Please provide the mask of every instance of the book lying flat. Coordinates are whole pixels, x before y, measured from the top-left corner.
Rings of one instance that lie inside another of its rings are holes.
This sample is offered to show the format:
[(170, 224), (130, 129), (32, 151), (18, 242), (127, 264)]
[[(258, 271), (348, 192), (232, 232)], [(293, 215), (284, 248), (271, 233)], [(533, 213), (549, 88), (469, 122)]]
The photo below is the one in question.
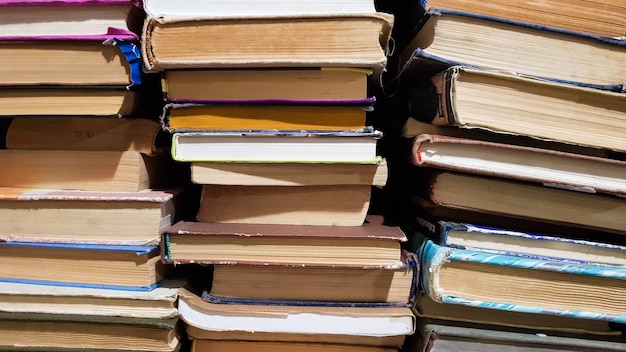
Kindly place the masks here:
[[(485, 68), (544, 78), (550, 80), (561, 81), (619, 91), (624, 90), (626, 69), (622, 63), (626, 58), (626, 41), (616, 38), (600, 37), (516, 21), (511, 21), (479, 14), (445, 9), (437, 9), (427, 14), (423, 24), (413, 39), (399, 54), (399, 63), (400, 71), (404, 70), (414, 60), (425, 57), (430, 64), (440, 68), (452, 65), (460, 65)], [(423, 73), (435, 73), (430, 68)], [(457, 50), (466, 46), (469, 50)], [(467, 46), (468, 41), (472, 42), (472, 46)], [(552, 48), (547, 52), (544, 48)]]
[(70, 85), (75, 86), (96, 86), (100, 85), (129, 87), (141, 85), (143, 78), (141, 53), (138, 46), (136, 34), (129, 35), (111, 28), (108, 33), (103, 35), (84, 36), (79, 38), (67, 37), (43, 39), (37, 38), (26, 40), (21, 39), (9, 40), (0, 36), (0, 85), (5, 86)]
[(185, 283), (187, 279), (168, 276), (168, 278), (159, 281), (153, 290), (118, 290), (105, 288), (85, 287), (77, 287), (80, 285), (59, 285), (53, 284), (12, 282), (0, 281), (0, 311), (10, 313), (34, 313), (57, 314), (95, 315), (145, 318), (172, 318), (178, 315), (177, 305), (178, 291)]
[(331, 343), (336, 342), (370, 345), (370, 344), (398, 346), (403, 342), (405, 337), (415, 331), (415, 319), (409, 307), (372, 307), (368, 308), (354, 307), (287, 306), (216, 304), (203, 301), (200, 296), (184, 289), (180, 293), (179, 304), (180, 318), (189, 325), (192, 338), (201, 338), (212, 334), (226, 336), (230, 333), (238, 334), (242, 340), (247, 340), (247, 335), (253, 333), (260, 341), (267, 340), (263, 335), (275, 336), (282, 335), (277, 340), (286, 339), (305, 342), (318, 341)]
[(274, 162), (287, 163), (374, 163), (380, 160), (376, 148), (377, 142), (382, 136), (382, 132), (367, 128), (367, 129), (343, 131), (281, 131), (273, 130), (251, 131), (214, 131), (180, 132), (174, 133), (172, 139), (172, 156), (175, 160), (183, 162), (263, 162), (270, 163)]
[(263, 104), (209, 104), (193, 103), (181, 104), (171, 103), (166, 105), (161, 120), (164, 128), (170, 132), (217, 131), (227, 131), (246, 130), (250, 131), (261, 130), (302, 131), (328, 131), (357, 130), (366, 127), (367, 101), (362, 100), (363, 106), (335, 105), (319, 104), (315, 105)]
[(621, 266), (594, 265), (502, 255), (485, 252), (443, 247), (426, 240), (420, 250), (419, 254), (422, 266), (422, 287), (425, 293), (436, 302), (473, 306), (489, 309), (508, 310), (528, 313), (554, 315), (625, 323), (623, 291), (626, 286), (626, 269)]
[(291, 225), (356, 226), (362, 226), (369, 210), (372, 189), (371, 185), (358, 184), (346, 185), (279, 186), (256, 186), (220, 185), (204, 184), (202, 188), (199, 206), (196, 216), (196, 220), (204, 222)]
[(495, 326), (428, 319), (421, 319), (418, 329), (418, 334), (412, 337), (413, 341), (407, 343), (405, 347), (412, 346), (410, 351), (431, 352), (456, 351), (471, 351), (498, 352), (503, 351), (536, 352), (540, 351), (551, 352), (582, 352), (605, 351), (623, 351), (626, 347), (626, 343), (622, 338), (592, 337), (585, 335), (558, 335), (541, 333), (534, 330), (504, 328)]
[(291, 305), (354, 306), (366, 307), (371, 306), (410, 306), (415, 299), (419, 274), (419, 267), (415, 255), (404, 251), (400, 262), (393, 266), (382, 267), (352, 266), (279, 264), (262, 265), (246, 264), (214, 264), (210, 289), (202, 293), (203, 299), (209, 302), (227, 304), (257, 304), (261, 302), (270, 305)]
[(21, 37), (66, 37), (105, 34), (110, 27), (131, 32), (136, 35), (140, 33), (145, 15), (141, 8), (141, 0), (97, 0), (87, 1), (67, 0), (61, 1), (39, 0), (1, 0), (0, 5), (0, 32), (2, 36)]
[(201, 14), (193, 20), (183, 20), (165, 16), (157, 18), (147, 17), (142, 36), (142, 50), (146, 68), (150, 71), (159, 71), (177, 68), (196, 68), (245, 67), (249, 68), (272, 67), (345, 67), (367, 68), (375, 71), (373, 78), (378, 78), (385, 64), (390, 32), (393, 22), (393, 16), (384, 13), (331, 16), (305, 16), (239, 19), (235, 18), (210, 19)]
[(350, 68), (331, 68), (306, 68), (296, 69), (276, 68), (254, 69), (247, 68), (233, 69), (226, 68), (209, 70), (201, 69), (175, 70), (168, 70), (163, 73), (163, 88), (164, 98), (168, 101), (180, 103), (189, 102), (236, 102), (259, 103), (326, 103), (345, 104), (365, 101), (370, 102), (374, 99), (369, 97), (367, 90), (369, 78), (373, 70)]
[(179, 218), (188, 217), (194, 210), (189, 208), (198, 193), (192, 189), (154, 190), (146, 190), (135, 192), (96, 192), (69, 190), (31, 189), (0, 187), (0, 218), (3, 225), (0, 229), (0, 239), (10, 241), (76, 243), (121, 244), (135, 245), (158, 244), (161, 230), (174, 223)]
[[(621, 151), (625, 149), (623, 136), (626, 129), (626, 98), (624, 94), (545, 80), (508, 72), (484, 70), (458, 66), (454, 66), (432, 76), (427, 89), (419, 88), (398, 104), (408, 107), (409, 114), (419, 120), (441, 126), (456, 126), (467, 129), (486, 129), (494, 132), (526, 136), (534, 138), (590, 147)], [(419, 109), (427, 104), (431, 109)]]
[(299, 342), (277, 341), (252, 341), (230, 340), (194, 339), (192, 342), (192, 350), (195, 352), (231, 352), (262, 351), (285, 352), (297, 351), (302, 352), (327, 352), (331, 351), (336, 352), (397, 352), (398, 348), (382, 346), (371, 346), (351, 344), (332, 344), (320, 342)]
[(21, 242), (0, 242), (0, 248), (3, 254), (0, 260), (0, 281), (5, 282), (27, 283), (49, 285), (125, 290), (148, 291), (156, 288), (158, 283), (167, 273), (168, 268), (161, 263), (158, 248), (154, 246), (100, 245)]
[(365, 222), (357, 226), (333, 226), (253, 224), (180, 221), (164, 230), (161, 245), (163, 260), (169, 264), (181, 264), (193, 262), (207, 264), (252, 264), (261, 265), (282, 264), (304, 266), (335, 266), (381, 268), (402, 266), (400, 243), (406, 241), (406, 237), (399, 227), (385, 225), (381, 216), (368, 216)]
[(508, 143), (499, 143), (447, 136), (443, 135), (421, 134), (413, 138), (411, 161), (414, 165), (513, 179), (517, 179), (553, 185), (565, 188), (578, 188), (594, 192), (618, 194), (626, 194), (626, 178), (623, 173), (626, 163), (624, 161), (564, 152), (554, 150), (520, 146)]
[(259, 163), (233, 162), (191, 162), (191, 181), (198, 184), (246, 185), (251, 186), (300, 186), (323, 185), (365, 184), (380, 187), (386, 186), (388, 176), (388, 168), (386, 159), (370, 163)]
[(180, 325), (180, 319), (174, 318), (158, 319), (59, 314), (15, 313), (0, 313), (0, 346), (1, 350), (18, 351), (94, 351), (155, 351), (170, 352), (176, 350), (181, 340)]

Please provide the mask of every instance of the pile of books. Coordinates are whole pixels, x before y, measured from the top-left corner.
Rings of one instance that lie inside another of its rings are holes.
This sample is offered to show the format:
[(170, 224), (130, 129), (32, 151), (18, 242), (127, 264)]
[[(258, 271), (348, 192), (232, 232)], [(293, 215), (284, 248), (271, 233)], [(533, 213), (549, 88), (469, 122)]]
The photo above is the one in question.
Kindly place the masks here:
[(175, 163), (159, 141), (163, 133), (158, 118), (160, 100), (143, 101), (158, 92), (142, 70), (139, 40), (144, 14), (139, 1), (9, 1), (0, 1), (0, 95), (3, 147), (0, 151), (4, 171), (0, 172), (0, 307), (0, 347), (4, 350), (50, 351), (93, 351), (105, 348), (111, 351), (173, 351), (179, 348), (181, 337), (176, 304), (178, 289), (183, 283), (172, 279), (169, 268), (161, 262), (159, 247), (161, 230), (183, 217), (185, 207), (175, 206), (188, 196), (184, 166)]
[(372, 188), (386, 185), (387, 168), (376, 147), (382, 133), (371, 126), (366, 116), (375, 106), (370, 86), (378, 84), (386, 63), (387, 46), (394, 17), (376, 11), (372, 1), (210, 1), (206, 2), (151, 0), (143, 3), (147, 16), (141, 38), (146, 70), (161, 74), (164, 105), (161, 124), (171, 135), (173, 159), (191, 165), (191, 181), (202, 189), (195, 218), (178, 222), (164, 231), (161, 243), (164, 262), (180, 268), (195, 265), (206, 266), (205, 277), (198, 277), (180, 294), (179, 311), (195, 351), (248, 349), (285, 350), (308, 350), (395, 351), (414, 330), (414, 316), (410, 308), (418, 272), (414, 255), (401, 251), (401, 243), (408, 240), (398, 226), (386, 226), (381, 216), (368, 216)]
[[(398, 71), (387, 79), (388, 90), (396, 92), (387, 105), (398, 121), (394, 140), (383, 154), (389, 162), (389, 212), (408, 233), (410, 246), (421, 262), (421, 294), (414, 308), (418, 317), (418, 332), (404, 348), (408, 351), (447, 351), (466, 350), (501, 351), (513, 346), (521, 351), (624, 350), (626, 341), (622, 335), (626, 321), (626, 309), (623, 299), (626, 289), (626, 236), (626, 187), (624, 153), (626, 149), (626, 65), (626, 41), (623, 36), (623, 9), (616, 4), (573, 1), (563, 8), (555, 1), (544, 1), (530, 9), (504, 2), (429, 1), (415, 13), (414, 25), (418, 29), (396, 56)], [(596, 31), (612, 18), (620, 23), (607, 31)]]

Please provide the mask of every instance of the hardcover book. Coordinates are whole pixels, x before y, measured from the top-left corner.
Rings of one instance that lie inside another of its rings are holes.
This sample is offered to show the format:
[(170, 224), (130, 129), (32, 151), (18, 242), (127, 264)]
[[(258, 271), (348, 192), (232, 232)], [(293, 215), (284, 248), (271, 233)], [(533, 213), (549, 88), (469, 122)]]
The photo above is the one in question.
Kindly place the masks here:
[(244, 67), (249, 68), (272, 67), (352, 67), (372, 69), (376, 72), (373, 77), (377, 79), (386, 63), (386, 54), (393, 17), (384, 13), (331, 16), (300, 16), (265, 19), (261, 18), (233, 19), (210, 19), (206, 16), (190, 20), (183, 20), (165, 16), (157, 18), (148, 17), (142, 36), (142, 49), (146, 67), (150, 71), (184, 68), (197, 68)]
[(235, 131), (213, 131), (179, 132), (172, 134), (172, 156), (174, 160), (185, 162), (244, 162), (267, 163), (341, 163), (374, 164), (382, 160), (377, 151), (377, 143), (383, 133), (368, 126), (359, 130), (329, 131), (290, 131), (270, 130), (248, 131), (243, 130)]
[(214, 185), (204, 184), (203, 187), (196, 219), (203, 222), (228, 223), (304, 225), (345, 226), (361, 226), (364, 222), (369, 208), (371, 196), (371, 186), (359, 184), (349, 185), (278, 186), (251, 186), (229, 185)]
[[(440, 126), (456, 126), (467, 129), (484, 129), (496, 132), (532, 137), (538, 139), (619, 151), (625, 151), (623, 137), (626, 131), (626, 95), (618, 93), (544, 80), (518, 74), (454, 66), (432, 76), (427, 84), (418, 87), (397, 103), (407, 108), (407, 115), (421, 121)], [(403, 79), (410, 81), (415, 77), (408, 72)], [(489, 97), (489, 99), (477, 99), (477, 97)]]
[[(151, 290), (157, 287), (157, 283), (164, 278), (167, 273), (168, 268), (161, 263), (157, 246), (96, 245), (61, 243), (7, 242), (0, 242), (0, 248), (3, 254), (0, 260), (0, 281), (6, 282), (29, 283), (45, 285), (50, 285), (113, 289), (122, 290)], [(120, 275), (110, 275), (115, 271)]]
[(357, 226), (336, 226), (253, 224), (181, 221), (164, 230), (161, 245), (163, 260), (169, 264), (183, 264), (192, 262), (207, 264), (243, 264), (266, 265), (275, 264), (305, 266), (333, 266), (381, 268), (402, 266), (400, 244), (408, 239), (399, 227), (385, 225), (381, 216), (370, 215), (364, 223)]
[(342, 343), (364, 345), (401, 346), (406, 336), (415, 332), (415, 319), (409, 307), (332, 307), (310, 306), (270, 306), (262, 304), (253, 305), (223, 304), (215, 304), (204, 301), (196, 294), (182, 289), (179, 301), (180, 318), (188, 324), (187, 333), (193, 339), (211, 338), (220, 340), (230, 339), (234, 336), (241, 340), (250, 340), (251, 337), (258, 341), (288, 341)]
[(89, 1), (73, 0), (56, 1), (46, 0), (1, 0), (0, 5), (0, 33), (5, 37), (25, 38), (54, 37), (65, 37), (99, 35), (106, 34), (110, 28), (131, 32), (137, 35), (141, 33), (141, 29), (145, 15), (139, 0), (93, 0)]
[(594, 265), (502, 255), (486, 252), (443, 247), (426, 239), (419, 251), (423, 275), (421, 280), (422, 288), (426, 294), (436, 302), (474, 306), (486, 309), (495, 309), (540, 314), (565, 316), (586, 319), (594, 319), (620, 323), (625, 323), (622, 291), (626, 285), (624, 267), (620, 266)]
[(367, 89), (372, 70), (353, 68), (328, 68), (276, 68), (254, 69), (250, 68), (232, 69), (209, 69), (165, 70), (162, 75), (164, 98), (168, 101), (181, 103), (190, 102), (214, 102), (283, 103), (335, 103), (342, 104), (373, 100), (368, 94)]
[(293, 351), (308, 352), (326, 352), (330, 351), (339, 352), (397, 352), (397, 348), (381, 346), (370, 346), (347, 344), (331, 344), (320, 342), (298, 342), (276, 341), (254, 341), (226, 340), (194, 339), (192, 342), (192, 348), (194, 352), (244, 352), (253, 350), (258, 351), (287, 352)]
[(0, 218), (3, 225), (0, 229), (0, 239), (10, 241), (76, 243), (122, 244), (135, 245), (158, 244), (160, 237), (160, 231), (171, 225), (178, 220), (189, 216), (195, 212), (193, 205), (197, 199), (197, 191), (192, 188), (167, 190), (146, 190), (135, 192), (100, 192), (71, 190), (29, 189), (1, 187), (0, 192)]
[[(607, 38), (559, 30), (550, 27), (515, 21), (510, 21), (478, 14), (444, 9), (437, 9), (427, 14), (421, 27), (412, 40), (398, 56), (400, 72), (415, 59), (427, 62), (429, 66), (422, 66), (423, 74), (432, 74), (450, 65), (460, 65), (483, 68), (539, 77), (549, 80), (561, 81), (619, 91), (624, 90), (626, 68), (621, 64), (626, 58), (626, 40)], [(457, 50), (464, 47), (468, 50)]]

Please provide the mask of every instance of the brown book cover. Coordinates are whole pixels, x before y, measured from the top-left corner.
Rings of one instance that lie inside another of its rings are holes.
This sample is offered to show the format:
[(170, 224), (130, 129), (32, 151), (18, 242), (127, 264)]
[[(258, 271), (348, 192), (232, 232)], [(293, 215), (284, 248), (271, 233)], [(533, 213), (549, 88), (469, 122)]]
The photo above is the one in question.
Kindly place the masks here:
[[(363, 267), (378, 267), (399, 264), (401, 254), (400, 245), (408, 239), (399, 227), (386, 225), (382, 216), (369, 215), (362, 226), (275, 225), (267, 224), (216, 223), (181, 221), (164, 230), (162, 236), (162, 256), (166, 262), (173, 264), (191, 263), (222, 264), (248, 263), (257, 264), (336, 265), (343, 265)], [(241, 251), (242, 244), (246, 246), (247, 250)], [(227, 253), (227, 246), (232, 247)]]

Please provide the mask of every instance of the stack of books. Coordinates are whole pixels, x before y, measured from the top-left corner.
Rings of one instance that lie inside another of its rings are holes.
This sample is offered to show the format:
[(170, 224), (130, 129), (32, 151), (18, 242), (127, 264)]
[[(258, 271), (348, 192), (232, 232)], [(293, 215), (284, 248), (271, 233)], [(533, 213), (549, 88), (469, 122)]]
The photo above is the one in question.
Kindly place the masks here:
[(372, 186), (383, 187), (387, 178), (386, 164), (377, 151), (377, 141), (382, 135), (367, 122), (375, 99), (369, 92), (372, 84), (377, 84), (384, 69), (392, 16), (376, 12), (373, 1), (210, 1), (204, 2), (151, 0), (143, 3), (147, 14), (142, 39), (146, 70), (161, 73), (164, 107), (161, 122), (172, 137), (172, 155), (175, 160), (191, 164), (191, 180), (202, 188), (198, 211), (193, 221), (181, 221), (164, 231), (161, 246), (166, 263), (178, 266), (201, 264), (211, 269), (201, 286), (186, 288), (178, 305), (195, 351), (224, 350), (255, 347), (276, 350), (339, 350), (394, 351), (414, 329), (414, 316), (410, 308), (417, 274), (414, 256), (399, 248), (406, 237), (399, 227), (386, 226), (381, 217), (368, 218)]
[(0, 152), (4, 167), (0, 175), (0, 249), (1, 253), (0, 289), (3, 305), (0, 321), (0, 347), (10, 350), (48, 351), (53, 350), (82, 351), (101, 350), (103, 346), (112, 351), (172, 351), (180, 347), (180, 332), (175, 302), (181, 282), (169, 282), (170, 268), (162, 264), (159, 249), (160, 231), (184, 215), (185, 208), (175, 205), (190, 196), (185, 183), (185, 167), (174, 162), (160, 142), (163, 133), (158, 118), (160, 99), (150, 104), (140, 100), (159, 90), (148, 84), (149, 78), (142, 73), (139, 35), (144, 16), (139, 1), (0, 1), (0, 42), (1, 60), (0, 96), (3, 147)]
[[(623, 11), (610, 5), (571, 1), (566, 9), (549, 0), (526, 12), (522, 6), (490, 6), (498, 1), (476, 2), (454, 1), (432, 1), (424, 5), (418, 31), (397, 56), (399, 71), (386, 82), (395, 93), (388, 105), (401, 122), (396, 124), (396, 139), (383, 154), (388, 160), (391, 175), (388, 184), (389, 198), (395, 201), (387, 210), (410, 235), (411, 249), (421, 258), (421, 295), (415, 306), (419, 328), (414, 340), (405, 347), (406, 351), (443, 351), (470, 350), (480, 345), (483, 350), (502, 350), (513, 346), (520, 350), (624, 350), (626, 341), (621, 335), (626, 318), (626, 306), (620, 305), (626, 289), (624, 260), (626, 214), (624, 164), (626, 140), (626, 96), (624, 92), (626, 45), (621, 28), (610, 35), (596, 32), (592, 25)], [(556, 19), (569, 14), (571, 20), (560, 23)], [(555, 10), (559, 16), (540, 16)], [(580, 13), (588, 14), (585, 26)], [(583, 27), (567, 27), (572, 22)]]

